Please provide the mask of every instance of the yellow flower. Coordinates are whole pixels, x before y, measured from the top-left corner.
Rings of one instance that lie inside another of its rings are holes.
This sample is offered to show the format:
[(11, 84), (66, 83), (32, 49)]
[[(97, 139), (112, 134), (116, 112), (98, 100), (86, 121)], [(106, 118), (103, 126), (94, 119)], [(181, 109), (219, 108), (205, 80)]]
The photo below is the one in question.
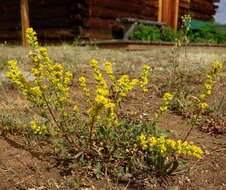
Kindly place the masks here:
[(206, 98), (206, 94), (201, 94), (199, 97), (200, 100), (204, 100)]
[(87, 87), (86, 78), (85, 77), (81, 77), (77, 80), (79, 81), (79, 85), (80, 85), (83, 91), (86, 96), (90, 96), (90, 92), (88, 88)]
[(112, 63), (110, 62), (106, 62), (104, 63), (105, 65), (105, 69), (106, 73), (111, 75), (112, 73), (113, 75), (112, 67)]
[(147, 93), (145, 92), (148, 92), (148, 89), (145, 87), (148, 85), (149, 79), (148, 81), (148, 76), (150, 68), (150, 66), (146, 65), (143, 66), (143, 71), (140, 78), (141, 78), (141, 82), (140, 87), (143, 91), (143, 92)]
[(114, 85), (114, 89), (116, 93), (117, 94), (122, 97), (125, 97), (130, 90), (132, 90), (139, 81), (138, 79), (133, 79), (131, 82), (128, 75), (124, 75), (119, 78), (121, 79), (118, 79), (116, 84)]
[(208, 106), (208, 104), (206, 103), (200, 103), (199, 106), (201, 109), (206, 109)]
[(86, 87), (86, 78), (85, 77), (81, 77), (77, 80), (79, 80), (80, 86), (84, 87), (85, 85)]
[(47, 51), (47, 49), (43, 47), (39, 48), (39, 50), (41, 54), (45, 54)]
[(37, 125), (37, 123), (33, 120), (29, 122), (31, 123), (30, 124), (33, 131), (35, 135), (43, 135), (48, 134), (48, 129), (45, 125), (41, 126)]
[(206, 90), (211, 90), (212, 88), (211, 84), (207, 83), (205, 83), (204, 86)]
[(148, 139), (149, 145), (151, 148), (155, 146), (157, 143), (157, 139), (155, 137), (151, 137)]
[(101, 88), (98, 88), (96, 91), (96, 93), (100, 95), (107, 96), (109, 95), (109, 90)]
[(160, 111), (162, 111), (163, 112), (168, 110), (168, 106), (167, 106), (163, 105), (165, 106), (160, 106)]
[(30, 92), (35, 96), (42, 96), (42, 92), (40, 88), (41, 87), (32, 87), (31, 89), (30, 87)]
[(218, 61), (217, 61), (213, 63), (212, 68), (215, 69), (222, 69), (223, 67), (223, 66), (222, 62)]
[(90, 59), (90, 64), (92, 67), (96, 67), (98, 63), (98, 61), (94, 59), (92, 59), (91, 61)]
[(142, 141), (146, 140), (145, 134), (144, 136), (143, 134), (139, 137), (140, 141)]
[(137, 79), (133, 79), (130, 84), (131, 86), (132, 87), (133, 87), (140, 81)]
[(144, 65), (143, 68), (143, 70), (150, 70), (151, 67), (147, 65)]
[(37, 33), (32, 29), (34, 28), (28, 28), (26, 31), (26, 35), (28, 42), (31, 46), (31, 47), (35, 49), (38, 48), (38, 44)]
[(155, 152), (154, 153), (162, 155), (162, 156), (166, 154), (176, 153), (180, 155), (188, 156), (192, 156), (198, 158), (202, 158), (203, 151), (198, 147), (185, 141), (185, 142), (180, 141), (182, 140), (175, 141), (171, 139), (166, 139), (166, 138), (162, 136), (158, 137), (153, 137), (155, 136), (150, 137), (147, 142), (146, 139), (147, 139), (145, 135), (142, 135), (138, 138), (140, 146), (142, 150), (142, 151), (146, 151), (151, 153)]
[(171, 101), (173, 99), (173, 95), (169, 93), (165, 93), (163, 97), (163, 100), (166, 101)]
[(77, 113), (79, 112), (79, 108), (78, 105), (74, 105), (73, 110), (76, 114)]

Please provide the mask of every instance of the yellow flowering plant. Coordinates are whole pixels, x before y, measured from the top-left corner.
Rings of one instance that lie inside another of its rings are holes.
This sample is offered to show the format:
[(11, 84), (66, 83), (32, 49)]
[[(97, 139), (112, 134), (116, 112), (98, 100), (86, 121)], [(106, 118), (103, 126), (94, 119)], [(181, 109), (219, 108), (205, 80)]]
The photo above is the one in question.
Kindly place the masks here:
[[(188, 131), (184, 139), (186, 140), (195, 126), (199, 126), (202, 131), (208, 131), (210, 130), (202, 130), (202, 125), (204, 129), (206, 125), (205, 123), (209, 120), (221, 120), (221, 119), (214, 108), (214, 106), (213, 105), (212, 109), (208, 103), (208, 99), (213, 92), (214, 87), (221, 72), (223, 68), (223, 63), (219, 61), (214, 61), (216, 62), (213, 62), (210, 68), (207, 72), (206, 74), (206, 78), (203, 84), (203, 90), (197, 95), (195, 95), (196, 88), (190, 87), (183, 82), (183, 72), (180, 79), (180, 74), (177, 78), (179, 79), (176, 84), (173, 85), (177, 87), (174, 93), (175, 98), (174, 99), (170, 106), (176, 113), (181, 115), (185, 118), (189, 120), (189, 122), (192, 126), (191, 127)], [(215, 128), (215, 129), (210, 131), (214, 132), (218, 131), (219, 130)], [(167, 107), (163, 106), (162, 109), (166, 108)], [(177, 74), (177, 72), (175, 72), (175, 77)]]
[(199, 96), (200, 103), (199, 104), (199, 109), (202, 111), (206, 110), (209, 106), (206, 102), (205, 102), (208, 97), (208, 96), (212, 94), (212, 90), (216, 82), (217, 76), (218, 76), (220, 71), (221, 71), (223, 67), (223, 63), (218, 61), (217, 61), (213, 63), (210, 70), (208, 72), (206, 78), (206, 80), (204, 84), (204, 88), (203, 92)]
[[(80, 107), (72, 101), (70, 93), (70, 88), (73, 77), (72, 73), (64, 70), (61, 64), (53, 62), (49, 56), (46, 48), (40, 48), (37, 39), (37, 35), (33, 29), (29, 28), (27, 32), (28, 41), (32, 48), (28, 55), (31, 60), (30, 72), (35, 80), (29, 81), (24, 75), (23, 71), (19, 69), (17, 62), (13, 60), (8, 62), (9, 68), (7, 75), (17, 87), (19, 87), (22, 93), (33, 106), (35, 113), (35, 120), (30, 121), (30, 128), (36, 136), (44, 136), (51, 139), (52, 144), (66, 147), (67, 158), (82, 160), (83, 164), (92, 166), (96, 165), (100, 168), (94, 168), (93, 170), (98, 171), (102, 168), (107, 167), (110, 169), (118, 167), (127, 167), (130, 173), (135, 169), (143, 170), (138, 163), (142, 162), (140, 155), (142, 155), (143, 160), (150, 160), (152, 164), (149, 168), (153, 167), (158, 168), (159, 175), (168, 174), (175, 169), (178, 163), (175, 155), (189, 155), (201, 158), (202, 154), (201, 149), (185, 142), (179, 141), (175, 141), (163, 137), (155, 128), (159, 118), (163, 113), (169, 109), (170, 102), (173, 98), (173, 94), (165, 93), (160, 107), (152, 121), (144, 121), (134, 122), (120, 117), (120, 111), (125, 111), (120, 107), (120, 103), (126, 99), (131, 91), (138, 87), (142, 90), (143, 93), (148, 93), (149, 78), (148, 76), (151, 68), (147, 65), (143, 66), (140, 77), (134, 78), (128, 75), (124, 75), (118, 76), (114, 74), (111, 62), (104, 62), (105, 72), (101, 71), (100, 63), (94, 59), (90, 60), (95, 86), (94, 90), (88, 87), (87, 79), (83, 76), (77, 79), (78, 84), (83, 94), (84, 101), (86, 105)], [(154, 162), (159, 159), (162, 161)], [(138, 158), (139, 162), (135, 162)], [(167, 160), (173, 158), (174, 160)]]
[(150, 164), (151, 163), (153, 168), (152, 168), (159, 176), (169, 175), (176, 170), (179, 165), (179, 162), (178, 157), (181, 156), (191, 156), (200, 159), (203, 157), (203, 152), (200, 147), (190, 144), (186, 141), (177, 140), (177, 141), (167, 138), (163, 136), (158, 137), (152, 136), (149, 137), (143, 134), (138, 137), (138, 142), (134, 145), (138, 152), (139, 151), (142, 156), (145, 156), (145, 162)]
[[(92, 138), (95, 138), (98, 134), (97, 126), (101, 124), (101, 133), (109, 133), (110, 130), (113, 134), (118, 130), (117, 127), (119, 124), (117, 114), (118, 116), (117, 109), (121, 103), (128, 94), (128, 93), (134, 89), (136, 85), (140, 82), (140, 86), (143, 91), (147, 92), (146, 86), (148, 85), (148, 75), (150, 67), (146, 65), (143, 67), (143, 71), (141, 75), (141, 80), (137, 79), (132, 79), (127, 75), (123, 75), (118, 78), (114, 75), (111, 62), (104, 62), (105, 73), (101, 72), (100, 65), (99, 61), (92, 59), (89, 63), (91, 67), (93, 72), (93, 76), (95, 80), (96, 84), (95, 96), (91, 98), (86, 82), (86, 78), (83, 76), (79, 78), (79, 84), (82, 89), (84, 94), (88, 99), (90, 103), (90, 107), (87, 111), (89, 118), (87, 124), (89, 127), (89, 143), (91, 148)], [(106, 74), (109, 80), (104, 77), (104, 74)]]
[(33, 49), (29, 52), (29, 56), (32, 64), (32, 68), (30, 72), (34, 76), (34, 81), (29, 81), (25, 77), (23, 73), (19, 68), (17, 62), (13, 60), (8, 61), (9, 71), (6, 76), (13, 81), (12, 82), (20, 88), (22, 93), (26, 98), (30, 102), (38, 109), (38, 113), (42, 119), (43, 117), (47, 125), (43, 126), (39, 126), (37, 121), (32, 121), (30, 124), (31, 128), (36, 135), (40, 135), (47, 134), (47, 132), (51, 131), (58, 135), (66, 137), (67, 141), (69, 141), (65, 134), (69, 122), (69, 118), (70, 114), (66, 108), (69, 104), (69, 86), (72, 80), (72, 73), (64, 71), (62, 65), (53, 62), (49, 57), (46, 48), (40, 48), (37, 39), (37, 35), (34, 30), (30, 27), (27, 31), (27, 37), (28, 41), (32, 48)]

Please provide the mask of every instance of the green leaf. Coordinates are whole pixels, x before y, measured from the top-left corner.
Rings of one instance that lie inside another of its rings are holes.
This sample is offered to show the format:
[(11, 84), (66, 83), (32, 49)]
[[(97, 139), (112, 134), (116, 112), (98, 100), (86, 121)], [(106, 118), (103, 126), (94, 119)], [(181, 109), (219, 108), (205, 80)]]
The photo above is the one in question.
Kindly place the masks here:
[(94, 172), (97, 179), (100, 179), (102, 176), (102, 172), (101, 171), (102, 167), (100, 163), (101, 162), (98, 162), (95, 167)]

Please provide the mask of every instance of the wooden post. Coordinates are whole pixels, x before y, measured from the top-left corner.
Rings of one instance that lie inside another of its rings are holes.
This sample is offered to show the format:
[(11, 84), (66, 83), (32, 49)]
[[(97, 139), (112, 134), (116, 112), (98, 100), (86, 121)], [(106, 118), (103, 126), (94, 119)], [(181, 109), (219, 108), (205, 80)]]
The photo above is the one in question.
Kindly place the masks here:
[(163, 8), (162, 2), (163, 4), (162, 0), (158, 0), (158, 22), (162, 22), (162, 18), (163, 12), (162, 14)]
[(159, 0), (158, 20), (159, 22), (163, 22), (169, 27), (175, 30), (177, 30), (178, 20), (179, 4), (179, 0)]
[(26, 37), (26, 33), (27, 27), (28, 29), (30, 24), (29, 13), (29, 9), (28, 0), (20, 0), (20, 4), (21, 16), (21, 20), (22, 36), (22, 43), (23, 47), (27, 47), (28, 45), (28, 43)]
[(172, 10), (172, 14), (174, 18), (175, 19), (172, 19), (173, 24), (172, 22), (172, 28), (176, 31), (177, 30), (178, 22), (179, 7), (179, 0), (175, 0), (174, 3), (173, 7), (172, 8), (173, 12)]

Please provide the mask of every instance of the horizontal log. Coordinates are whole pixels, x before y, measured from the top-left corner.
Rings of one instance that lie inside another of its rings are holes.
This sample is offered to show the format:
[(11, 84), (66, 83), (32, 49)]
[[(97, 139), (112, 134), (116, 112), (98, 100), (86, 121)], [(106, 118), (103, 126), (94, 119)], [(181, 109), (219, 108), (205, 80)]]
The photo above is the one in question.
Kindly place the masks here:
[(128, 11), (136, 13), (139, 13), (145, 6), (145, 4), (143, 3), (132, 3), (124, 1), (118, 0), (85, 0), (86, 4), (90, 6), (99, 6), (107, 8), (115, 9), (124, 11)]
[(97, 29), (99, 28), (103, 29), (102, 28), (107, 30), (111, 30), (113, 26), (117, 24), (117, 23), (115, 19), (103, 19), (96, 17), (89, 17), (91, 18), (87, 18), (83, 20), (83, 26), (89, 28)]
[(30, 18), (33, 19), (50, 19), (48, 18), (52, 19), (58, 17), (58, 18), (63, 17), (68, 17), (70, 16), (70, 12), (68, 8), (64, 6), (61, 7), (57, 7), (55, 6), (50, 9), (49, 7), (44, 7), (40, 9), (32, 8), (30, 8)]
[(99, 40), (110, 39), (114, 38), (112, 36), (112, 32), (108, 30), (102, 29), (87, 29), (83, 28), (80, 32), (81, 35), (80, 35), (82, 38), (96, 40), (94, 39)]
[(189, 9), (190, 7), (190, 3), (185, 1), (180, 1), (179, 3), (179, 7), (182, 8), (184, 8)]
[(201, 20), (206, 21), (208, 21), (212, 19), (212, 15), (204, 14), (192, 11), (190, 12), (191, 14), (193, 19)]
[(95, 6), (91, 6), (92, 7), (88, 7), (90, 8), (85, 11), (88, 12), (83, 14), (86, 15), (90, 17), (99, 17), (109, 19), (121, 18), (126, 17), (133, 17), (137, 18), (142, 17), (146, 17), (149, 21), (151, 18), (152, 17), (157, 17), (157, 10), (154, 8), (145, 8), (142, 10), (141, 10), (139, 14), (135, 13), (136, 12), (124, 11), (108, 8)]
[[(64, 30), (64, 28), (46, 29), (35, 29), (38, 35), (38, 38), (47, 38), (54, 39), (59, 38), (57, 39), (70, 38), (74, 38), (75, 36), (75, 32), (76, 31), (65, 28)], [(20, 39), (21, 37), (21, 31), (1, 31), (0, 35), (0, 39)]]

